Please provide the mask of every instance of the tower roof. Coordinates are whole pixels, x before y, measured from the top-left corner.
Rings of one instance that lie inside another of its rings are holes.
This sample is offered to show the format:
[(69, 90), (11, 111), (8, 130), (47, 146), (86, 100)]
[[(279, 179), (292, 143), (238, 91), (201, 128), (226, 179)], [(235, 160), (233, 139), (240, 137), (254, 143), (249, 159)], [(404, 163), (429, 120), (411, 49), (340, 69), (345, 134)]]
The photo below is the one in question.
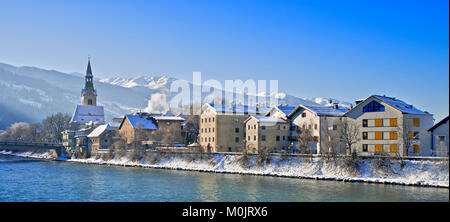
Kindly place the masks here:
[(93, 76), (92, 73), (90, 62), (90, 58), (88, 61), (87, 71), (86, 72), (86, 76)]

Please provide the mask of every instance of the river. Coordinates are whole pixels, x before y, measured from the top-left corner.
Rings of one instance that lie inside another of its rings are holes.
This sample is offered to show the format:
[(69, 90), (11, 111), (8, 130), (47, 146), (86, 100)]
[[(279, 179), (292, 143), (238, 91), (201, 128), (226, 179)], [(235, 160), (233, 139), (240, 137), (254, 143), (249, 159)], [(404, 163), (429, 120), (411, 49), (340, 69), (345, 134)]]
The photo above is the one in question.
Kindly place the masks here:
[(245, 175), (204, 173), (200, 172), (142, 168), (105, 166), (31, 159), (0, 155), (0, 202), (30, 201), (132, 201), (246, 201), (298, 201), (302, 202), (315, 201), (387, 201), (404, 202), (442, 201), (449, 202), (449, 189), (392, 185), (357, 183), (347, 183), (343, 182)]

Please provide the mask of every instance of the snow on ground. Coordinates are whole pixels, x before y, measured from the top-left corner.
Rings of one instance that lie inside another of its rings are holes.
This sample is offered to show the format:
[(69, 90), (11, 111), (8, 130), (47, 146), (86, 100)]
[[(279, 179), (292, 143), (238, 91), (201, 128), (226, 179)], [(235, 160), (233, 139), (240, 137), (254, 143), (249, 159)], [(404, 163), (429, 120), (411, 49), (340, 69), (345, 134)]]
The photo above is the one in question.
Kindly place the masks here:
[[(430, 186), (449, 187), (449, 173), (448, 162), (439, 162), (424, 160), (419, 161), (413, 160), (404, 160), (404, 166), (402, 167), (400, 161), (396, 160), (359, 159), (355, 161), (339, 159), (335, 161), (327, 161), (327, 159), (322, 157), (308, 158), (286, 157), (271, 157), (269, 163), (256, 164), (256, 156), (249, 156), (247, 161), (243, 161), (242, 156), (236, 155), (213, 154), (209, 157), (200, 158), (197, 154), (194, 158), (188, 154), (183, 155), (161, 155), (157, 157), (147, 157), (140, 161), (132, 161), (127, 158), (106, 160), (92, 158), (84, 159), (58, 159), (67, 161), (92, 164), (96, 164), (143, 167), (184, 170), (192, 170), (205, 172), (246, 174), (302, 178), (336, 180), (352, 182), (366, 182)], [(34, 158), (48, 158), (49, 154), (43, 154), (39, 155), (26, 153), (21, 154), (15, 153), (7, 153), (0, 151), (0, 153), (20, 156), (25, 157), (29, 155)]]
[(31, 158), (42, 159), (54, 159), (55, 157), (55, 153), (51, 151), (37, 152), (15, 152), (3, 150), (0, 150), (0, 154), (16, 156), (21, 157)]

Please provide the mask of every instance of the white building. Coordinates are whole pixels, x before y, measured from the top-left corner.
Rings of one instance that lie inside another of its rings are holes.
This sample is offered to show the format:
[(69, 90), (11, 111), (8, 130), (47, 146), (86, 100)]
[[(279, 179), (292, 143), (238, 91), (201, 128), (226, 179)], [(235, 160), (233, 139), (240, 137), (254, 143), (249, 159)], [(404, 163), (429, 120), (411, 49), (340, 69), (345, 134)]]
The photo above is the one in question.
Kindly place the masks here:
[(341, 143), (332, 144), (333, 147), (326, 146), (327, 142), (337, 133), (338, 121), (342, 120), (343, 116), (348, 110), (348, 108), (340, 106), (337, 104), (333, 104), (333, 106), (314, 106), (300, 105), (292, 112), (288, 116), (291, 125), (290, 132), (291, 139), (293, 144), (293, 148), (297, 150), (297, 152), (304, 152), (299, 150), (299, 145), (298, 138), (302, 131), (307, 131), (312, 137), (312, 141), (308, 142), (306, 153), (318, 154), (333, 153), (345, 154), (345, 145)]
[(433, 124), (433, 118), (432, 114), (422, 111), (409, 104), (395, 98), (386, 96), (372, 95), (366, 99), (357, 101), (355, 107), (348, 111), (345, 115), (351, 121), (358, 125), (360, 132), (360, 139), (356, 144), (352, 146), (352, 151), (362, 155), (374, 155), (379, 154), (383, 155), (416, 156), (427, 156), (431, 155), (431, 148), (429, 138), (427, 131)]
[(448, 158), (449, 148), (449, 116), (448, 116), (436, 124), (428, 130), (430, 133), (430, 140), (432, 152), (432, 156), (447, 156)]

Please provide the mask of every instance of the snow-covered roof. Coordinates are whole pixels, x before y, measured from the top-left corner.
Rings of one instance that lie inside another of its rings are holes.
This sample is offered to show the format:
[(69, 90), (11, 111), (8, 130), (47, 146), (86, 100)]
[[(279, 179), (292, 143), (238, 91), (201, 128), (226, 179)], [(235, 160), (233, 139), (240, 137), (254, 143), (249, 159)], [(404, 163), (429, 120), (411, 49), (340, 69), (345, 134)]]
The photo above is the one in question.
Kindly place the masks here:
[(71, 122), (82, 123), (97, 122), (101, 124), (105, 124), (104, 117), (104, 111), (103, 106), (91, 106), (77, 105), (76, 109), (72, 117)]
[(310, 110), (316, 113), (317, 115), (322, 116), (343, 116), (349, 109), (345, 107), (340, 106), (339, 105), (337, 109), (332, 106), (303, 106)]
[(420, 110), (409, 104), (408, 104), (401, 100), (395, 98), (377, 95), (372, 96), (374, 97), (401, 111), (402, 113), (407, 114), (430, 114), (425, 112)]
[(257, 120), (258, 122), (263, 123), (287, 123), (287, 122), (281, 119), (272, 117), (258, 116), (251, 116), (245, 121), (246, 123), (249, 119), (253, 118)]
[(233, 105), (231, 108), (230, 105), (222, 104), (210, 104), (208, 105), (215, 109), (218, 114), (223, 113), (241, 113), (243, 114), (248, 113), (263, 114), (267, 113), (270, 109), (270, 107), (259, 107), (259, 109), (258, 110), (256, 106), (240, 105)]
[(108, 130), (114, 130), (114, 128), (113, 128), (108, 124), (105, 124), (101, 125), (96, 128), (89, 134), (88, 135), (87, 137), (97, 137), (99, 136), (104, 132)]
[(278, 109), (282, 112), (287, 116), (294, 111), (296, 107), (292, 106), (277, 106), (277, 110)]
[(119, 128), (121, 123), (122, 122), (110, 122), (109, 125), (114, 128)]
[(317, 105), (319, 106), (303, 105), (298, 105), (295, 110), (289, 114), (289, 118), (290, 117), (302, 109), (306, 109), (314, 113), (319, 116), (342, 116), (349, 110), (347, 107), (339, 106), (336, 108), (333, 106), (323, 106)]
[(126, 117), (130, 122), (133, 128), (146, 129), (154, 129), (154, 130), (158, 129), (158, 127), (154, 117), (153, 117), (142, 115), (142, 117), (138, 115), (126, 115)]
[(185, 121), (185, 119), (181, 117), (171, 116), (154, 116), (156, 117), (152, 117), (159, 121), (161, 120), (162, 121)]

